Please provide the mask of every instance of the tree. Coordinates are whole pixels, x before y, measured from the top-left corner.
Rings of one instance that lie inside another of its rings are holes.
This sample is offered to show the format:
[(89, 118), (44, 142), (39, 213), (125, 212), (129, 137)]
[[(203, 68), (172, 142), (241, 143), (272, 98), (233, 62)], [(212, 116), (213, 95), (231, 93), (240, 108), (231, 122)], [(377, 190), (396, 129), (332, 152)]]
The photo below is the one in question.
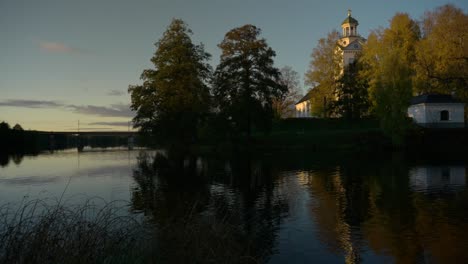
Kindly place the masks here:
[(415, 67), (419, 84), (416, 90), (421, 93), (429, 92), (454, 93), (465, 101), (468, 100), (468, 92), (465, 87), (468, 87), (468, 48), (467, 43), (468, 35), (467, 31), (468, 25), (468, 15), (461, 10), (452, 5), (448, 4), (440, 7), (431, 12), (426, 12), (423, 17), (422, 28), (423, 37), (416, 47), (416, 62)]
[(281, 85), (286, 86), (286, 92), (277, 97), (273, 99), (273, 107), (275, 114), (275, 118), (283, 118), (294, 117), (295, 112), (294, 105), (302, 97), (301, 93), (301, 89), (299, 85), (299, 74), (295, 71), (289, 66), (286, 66), (280, 69), (281, 76), (279, 81)]
[(407, 115), (407, 109), (412, 93), (412, 83), (414, 75), (413, 66), (415, 59), (415, 46), (420, 36), (420, 32), (417, 23), (410, 18), (407, 14), (401, 13), (397, 13), (390, 22), (390, 27), (383, 30), (374, 31), (370, 34), (367, 42), (363, 49), (363, 53), (359, 63), (363, 63), (362, 78), (369, 80), (369, 94), (373, 110), (380, 120), (381, 126), (384, 132), (391, 137), (394, 144), (399, 145), (403, 143), (403, 138), (408, 124)]
[(314, 105), (316, 111), (323, 112), (326, 117), (328, 110), (327, 102), (331, 102), (334, 98), (334, 94), (337, 76), (341, 75), (341, 69), (340, 65), (341, 57), (339, 52), (337, 52), (337, 42), (340, 38), (339, 31), (334, 30), (328, 34), (326, 38), (322, 38), (318, 41), (318, 45), (314, 48), (311, 57), (312, 59), (309, 66), (309, 70), (306, 72), (305, 77), (306, 84), (316, 88), (312, 89), (316, 89), (313, 95), (312, 100), (319, 103)]
[(0, 131), (3, 132), (8, 132), (10, 129), (10, 125), (4, 121), (3, 120), (0, 124)]
[(128, 90), (131, 95), (131, 108), (137, 112), (134, 120), (134, 126), (145, 132), (150, 132), (169, 143), (190, 144), (196, 139), (198, 127), (204, 116), (209, 110), (209, 90), (207, 82), (211, 74), (211, 68), (207, 62), (210, 57), (204, 50), (203, 44), (194, 45), (189, 36), (193, 33), (181, 19), (174, 19), (156, 45), (156, 51), (151, 60), (156, 69), (145, 69), (141, 76), (144, 84), (138, 85), (130, 85)]
[(335, 92), (336, 100), (331, 103), (331, 109), (335, 115), (343, 117), (347, 119), (358, 119), (367, 114), (369, 109), (368, 88), (368, 81), (359, 76), (360, 64), (356, 62), (354, 62), (345, 67), (343, 75), (337, 80)]
[(231, 121), (235, 128), (246, 133), (248, 137), (250, 137), (253, 125), (266, 131), (271, 124), (273, 116), (273, 111), (272, 106), (274, 98), (278, 98), (284, 94), (287, 88), (280, 83), (280, 73), (278, 69), (273, 66), (273, 58), (276, 54), (267, 44), (265, 39), (259, 39), (260, 29), (252, 25), (245, 25), (227, 32), (223, 40), (218, 46), (222, 51), (220, 58), (220, 62), (215, 72), (214, 81), (213, 92), (220, 115)]

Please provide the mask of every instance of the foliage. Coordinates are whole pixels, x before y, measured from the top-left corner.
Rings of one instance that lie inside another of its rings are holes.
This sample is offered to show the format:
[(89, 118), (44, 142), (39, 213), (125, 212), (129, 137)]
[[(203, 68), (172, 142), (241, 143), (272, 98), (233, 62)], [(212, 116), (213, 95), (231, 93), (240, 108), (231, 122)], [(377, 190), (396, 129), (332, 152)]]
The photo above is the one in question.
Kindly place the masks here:
[(341, 58), (340, 53), (336, 51), (337, 46), (336, 44), (340, 37), (339, 32), (335, 30), (327, 34), (327, 38), (322, 38), (318, 41), (318, 45), (313, 50), (311, 57), (312, 59), (309, 66), (309, 70), (306, 72), (305, 77), (306, 84), (316, 88), (311, 98), (315, 103), (311, 104), (316, 108), (311, 111), (328, 116), (328, 109), (327, 102), (331, 102), (334, 97), (334, 93), (336, 82), (336, 76), (339, 76), (341, 69), (340, 64)]
[(437, 92), (449, 94), (453, 92), (462, 99), (468, 100), (468, 92), (465, 87), (468, 87), (468, 48), (466, 45), (467, 41), (468, 15), (460, 9), (452, 5), (448, 4), (440, 7), (431, 12), (426, 12), (423, 17), (422, 26), (423, 37), (416, 47), (417, 58), (415, 67), (419, 84), (416, 88), (420, 92)]
[[(117, 201), (108, 203), (100, 199), (89, 199), (83, 205), (73, 206), (65, 206), (59, 201), (37, 200), (23, 201), (17, 210), (13, 209), (9, 203), (0, 207), (0, 263), (128, 263), (130, 260), (135, 263), (144, 263), (140, 249), (142, 238), (146, 238), (147, 234), (135, 216), (130, 215), (124, 216), (128, 206)], [(97, 205), (104, 202), (104, 206)]]
[(287, 90), (285, 93), (273, 99), (273, 105), (274, 113), (276, 118), (283, 118), (294, 117), (295, 111), (294, 104), (302, 97), (301, 93), (301, 89), (299, 85), (299, 74), (295, 71), (289, 66), (286, 66), (280, 69), (281, 76), (279, 81), (281, 85), (286, 86)]
[(360, 60), (364, 65), (360, 77), (369, 80), (369, 94), (373, 110), (381, 122), (381, 126), (385, 133), (391, 137), (394, 144), (399, 145), (403, 143), (404, 134), (409, 123), (406, 114), (410, 99), (412, 94), (413, 63), (415, 60), (415, 47), (420, 35), (419, 28), (416, 22), (411, 19), (407, 14), (397, 13), (390, 22), (390, 27), (383, 30), (373, 31), (370, 35), (366, 44), (363, 49), (363, 54)]
[(213, 94), (216, 100), (219, 113), (225, 120), (229, 120), (236, 130), (245, 132), (249, 138), (250, 137), (253, 125), (266, 131), (270, 127), (273, 114), (272, 106), (274, 98), (280, 97), (285, 93), (287, 88), (280, 83), (280, 73), (278, 69), (273, 66), (273, 58), (276, 54), (268, 45), (265, 39), (259, 39), (260, 29), (252, 25), (245, 25), (227, 32), (223, 40), (218, 46), (222, 51), (219, 64), (215, 72), (213, 90)]
[(358, 119), (369, 113), (368, 112), (369, 107), (368, 90), (368, 81), (359, 76), (360, 65), (356, 62), (350, 64), (344, 69), (344, 73), (337, 81), (335, 93), (337, 100), (332, 102), (330, 106), (335, 115), (349, 119)]
[(145, 69), (141, 76), (144, 84), (128, 86), (131, 94), (131, 107), (137, 114), (134, 120), (134, 126), (146, 132), (150, 132), (169, 143), (187, 144), (192, 142), (196, 139), (197, 129), (202, 121), (204, 116), (209, 110), (209, 91), (207, 83), (211, 73), (211, 67), (206, 62), (211, 56), (204, 51), (203, 45), (194, 45), (190, 39), (191, 31), (181, 19), (174, 19), (167, 29), (163, 36), (155, 45), (157, 49), (151, 60), (156, 69)]

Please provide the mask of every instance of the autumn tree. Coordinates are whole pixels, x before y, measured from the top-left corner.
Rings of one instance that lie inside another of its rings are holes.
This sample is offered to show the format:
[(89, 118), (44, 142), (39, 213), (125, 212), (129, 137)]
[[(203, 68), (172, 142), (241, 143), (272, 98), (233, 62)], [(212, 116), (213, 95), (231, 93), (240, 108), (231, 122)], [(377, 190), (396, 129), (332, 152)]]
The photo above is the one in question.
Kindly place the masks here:
[(370, 34), (366, 44), (363, 49), (363, 54), (359, 62), (364, 64), (361, 77), (369, 80), (369, 90), (370, 100), (374, 111), (381, 122), (381, 126), (385, 133), (390, 136), (396, 145), (402, 144), (404, 135), (407, 127), (407, 109), (412, 93), (412, 84), (414, 73), (413, 68), (413, 64), (415, 60), (415, 47), (420, 35), (418, 24), (410, 18), (407, 14), (402, 13), (398, 13), (391, 19), (389, 28), (374, 31)]
[(155, 43), (156, 51), (151, 61), (154, 65), (154, 69), (145, 69), (140, 77), (144, 82), (140, 85), (130, 85), (128, 90), (131, 95), (131, 108), (137, 112), (133, 120), (134, 126), (142, 130), (156, 135), (166, 143), (170, 144), (174, 143), (183, 144), (191, 143), (196, 139), (197, 129), (203, 117), (209, 109), (209, 90), (207, 83), (211, 73), (211, 69), (207, 61), (211, 56), (205, 52), (202, 44), (198, 45), (193, 44), (190, 37), (192, 32), (184, 21), (174, 18), (160, 40)]
[(338, 41), (340, 37), (339, 31), (334, 30), (328, 34), (326, 38), (321, 38), (318, 42), (317, 46), (313, 49), (311, 56), (311, 61), (308, 70), (305, 75), (305, 80), (306, 84), (316, 88), (315, 89), (312, 100), (320, 103), (315, 104), (316, 111), (326, 113), (327, 111), (327, 102), (331, 102), (334, 98), (334, 92), (336, 83), (336, 79), (341, 73), (341, 65), (340, 67), (341, 58), (340, 53), (336, 51)]
[(277, 98), (286, 92), (286, 87), (280, 83), (280, 71), (274, 67), (273, 59), (276, 53), (268, 46), (265, 39), (259, 37), (261, 30), (253, 25), (245, 25), (227, 32), (223, 40), (218, 46), (221, 50), (220, 62), (216, 69), (214, 77), (213, 93), (220, 115), (230, 121), (234, 128), (244, 132), (250, 137), (253, 125), (264, 130), (270, 126), (273, 116), (273, 111), (272, 107), (274, 98)]
[(428, 92), (454, 93), (462, 99), (468, 100), (468, 73), (468, 15), (460, 9), (452, 5), (448, 4), (440, 7), (431, 12), (426, 12), (423, 17), (422, 24), (422, 38), (416, 47), (416, 62), (415, 66), (418, 82), (417, 91), (421, 93)]
[(302, 98), (301, 88), (299, 82), (299, 74), (295, 71), (289, 66), (286, 66), (280, 69), (280, 84), (286, 87), (286, 92), (281, 94), (277, 97), (273, 98), (273, 105), (274, 113), (276, 118), (283, 118), (294, 117), (295, 111), (294, 104)]
[(358, 74), (362, 66), (355, 61), (345, 67), (342, 75), (337, 79), (335, 91), (336, 100), (331, 102), (330, 105), (331, 111), (336, 115), (348, 119), (358, 119), (369, 113), (368, 85), (368, 81)]

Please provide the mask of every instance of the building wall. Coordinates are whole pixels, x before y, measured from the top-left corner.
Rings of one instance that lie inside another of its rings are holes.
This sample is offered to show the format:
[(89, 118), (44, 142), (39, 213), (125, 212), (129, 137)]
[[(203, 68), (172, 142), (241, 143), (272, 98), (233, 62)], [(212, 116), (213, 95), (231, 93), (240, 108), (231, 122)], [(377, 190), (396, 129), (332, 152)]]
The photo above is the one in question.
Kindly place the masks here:
[(408, 116), (411, 118), (413, 118), (414, 122), (419, 123), (426, 123), (426, 115), (425, 104), (418, 104), (416, 105), (411, 105), (408, 109)]
[(311, 105), (309, 101), (304, 101), (300, 103), (295, 105), (296, 113), (296, 117), (301, 118), (306, 118), (311, 117)]
[[(464, 127), (464, 104), (457, 104), (451, 103), (447, 104), (441, 103), (422, 104), (413, 105), (408, 108), (408, 116), (414, 119), (415, 122), (424, 126), (451, 127)], [(449, 120), (440, 120), (441, 111), (445, 110), (449, 112)]]

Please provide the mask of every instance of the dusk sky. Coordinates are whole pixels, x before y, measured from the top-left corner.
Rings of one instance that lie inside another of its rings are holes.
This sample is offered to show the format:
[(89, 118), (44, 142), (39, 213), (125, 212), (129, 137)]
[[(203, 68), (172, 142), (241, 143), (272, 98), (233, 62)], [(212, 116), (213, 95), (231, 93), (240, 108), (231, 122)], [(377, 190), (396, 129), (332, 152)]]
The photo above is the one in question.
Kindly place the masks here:
[(406, 12), (416, 19), (420, 19), (424, 12), (447, 3), (452, 3), (467, 12), (468, 0), (449, 1), (441, 0), (367, 0), (355, 1), (333, 0), (299, 0), (295, 1), (275, 0), (240, 0), (236, 1), (214, 0), (115, 0), (111, 1), (97, 0), (40, 0), (0, 0), (0, 121), (4, 120), (13, 125), (18, 122), (25, 129), (63, 131), (76, 130), (78, 119), (82, 130), (127, 130), (127, 124), (134, 114), (129, 110), (130, 97), (127, 93), (128, 84), (140, 84), (139, 76), (144, 69), (152, 67), (150, 60), (155, 50), (154, 44), (162, 35), (173, 18), (179, 18), (185, 21), (193, 31), (192, 40), (196, 43), (202, 42), (212, 57), (211, 64), (215, 67), (219, 60), (220, 51), (217, 46), (227, 31), (245, 24), (253, 24), (262, 29), (262, 35), (277, 54), (275, 62), (277, 67), (290, 66), (302, 76), (310, 63), (310, 55), (318, 40), (334, 29), (339, 30), (341, 22), (346, 18), (348, 8), (352, 10), (352, 14), (359, 22), (358, 32), (365, 38), (371, 29), (387, 26), (390, 18), (397, 12)]

